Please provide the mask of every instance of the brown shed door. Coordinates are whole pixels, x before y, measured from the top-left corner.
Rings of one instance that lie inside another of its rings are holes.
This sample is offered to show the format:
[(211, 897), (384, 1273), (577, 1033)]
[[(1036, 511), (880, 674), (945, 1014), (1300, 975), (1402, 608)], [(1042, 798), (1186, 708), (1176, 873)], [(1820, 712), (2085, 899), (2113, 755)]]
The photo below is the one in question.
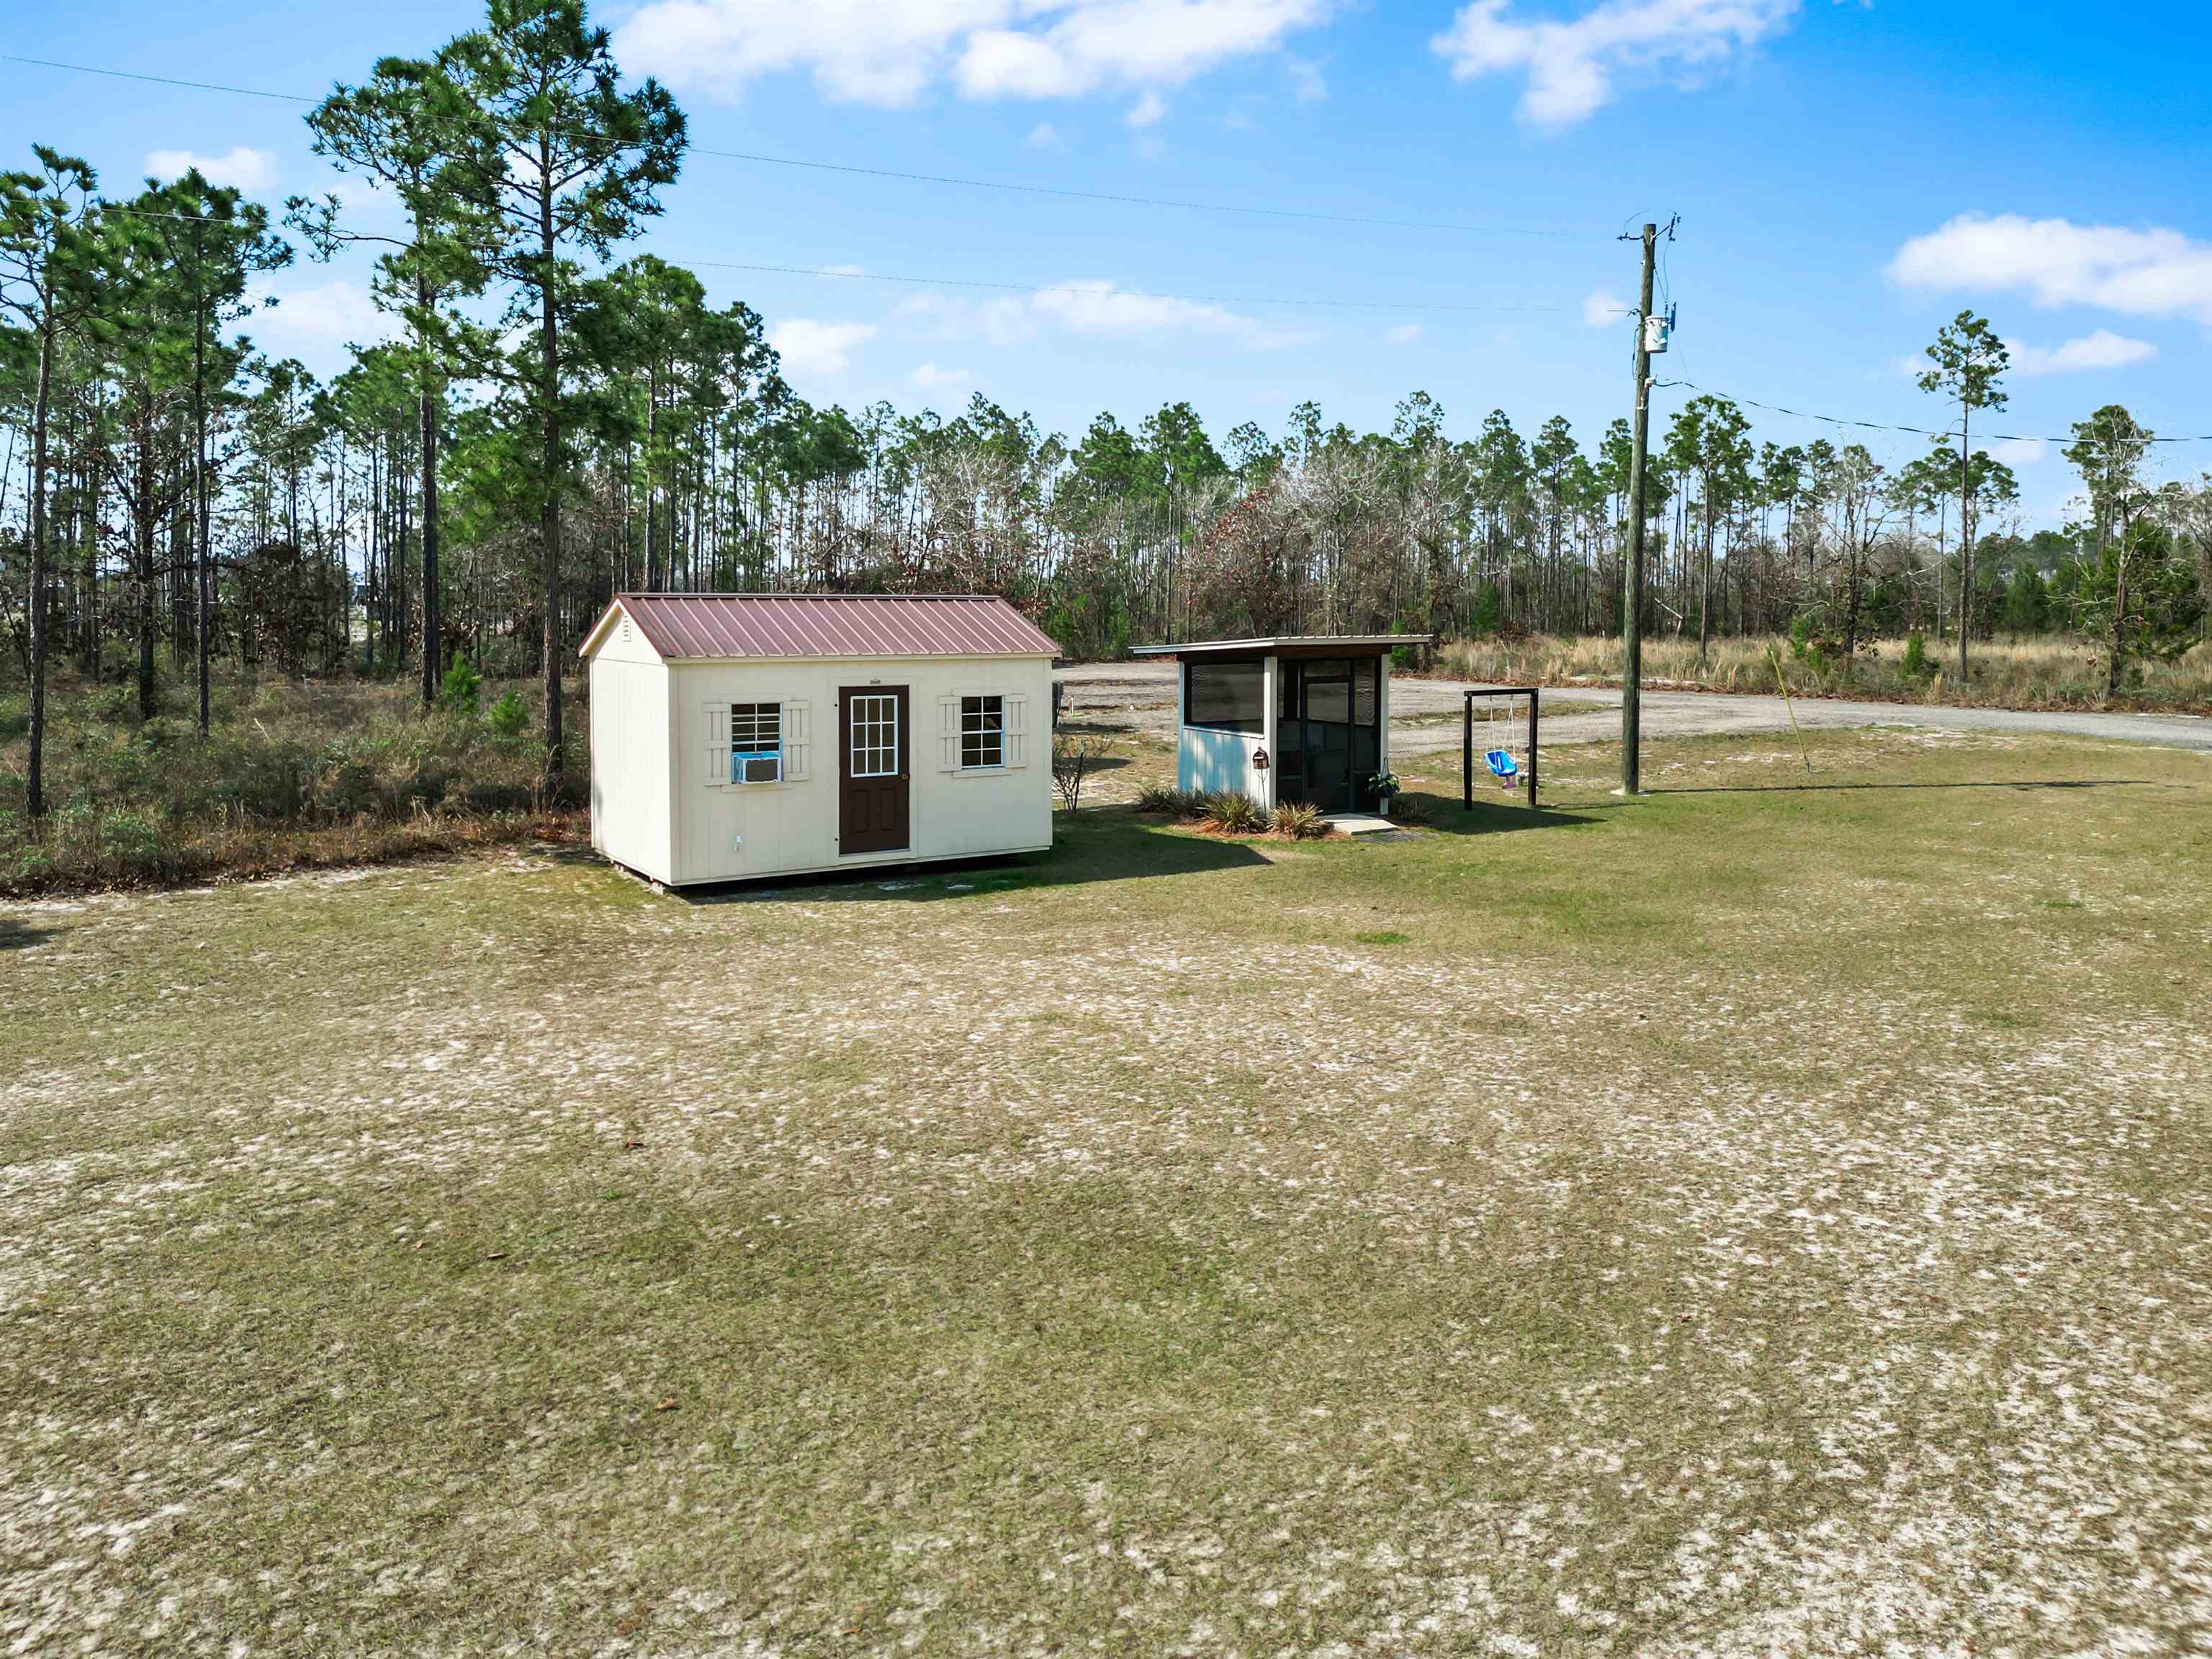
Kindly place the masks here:
[(844, 855), (906, 850), (909, 844), (909, 743), (908, 697), (907, 687), (842, 687), (839, 710), (841, 770), (839, 852)]

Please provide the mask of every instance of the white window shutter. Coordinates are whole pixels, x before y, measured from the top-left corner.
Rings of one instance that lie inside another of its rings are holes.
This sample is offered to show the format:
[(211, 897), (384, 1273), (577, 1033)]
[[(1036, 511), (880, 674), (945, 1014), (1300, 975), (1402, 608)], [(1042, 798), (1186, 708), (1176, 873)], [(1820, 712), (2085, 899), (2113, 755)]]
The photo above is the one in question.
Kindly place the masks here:
[(782, 707), (784, 737), (784, 776), (787, 781), (803, 781), (808, 778), (811, 757), (811, 709), (807, 701), (786, 701)]
[(944, 696), (938, 699), (940, 715), (939, 726), (939, 770), (950, 772), (958, 770), (960, 763), (960, 698), (957, 696)]
[(703, 705), (705, 747), (703, 782), (711, 788), (729, 785), (732, 775), (729, 703), (710, 702)]
[(1026, 765), (1029, 732), (1026, 696), (1009, 696), (1005, 699), (1004, 763), (1007, 768), (1018, 768)]

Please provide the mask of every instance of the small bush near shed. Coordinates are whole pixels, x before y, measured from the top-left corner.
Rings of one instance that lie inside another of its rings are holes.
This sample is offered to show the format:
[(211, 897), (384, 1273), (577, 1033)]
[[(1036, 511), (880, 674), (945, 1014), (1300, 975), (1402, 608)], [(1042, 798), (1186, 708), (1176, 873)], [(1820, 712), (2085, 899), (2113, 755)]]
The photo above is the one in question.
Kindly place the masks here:
[(1200, 814), (1200, 799), (1195, 793), (1167, 785), (1146, 785), (1139, 790), (1135, 802), (1136, 809), (1140, 812), (1163, 815), (1179, 819), (1194, 817)]
[(1259, 833), (1267, 827), (1268, 818), (1260, 807), (1247, 796), (1238, 792), (1210, 792), (1200, 798), (1200, 817), (1204, 827), (1218, 834), (1249, 835)]

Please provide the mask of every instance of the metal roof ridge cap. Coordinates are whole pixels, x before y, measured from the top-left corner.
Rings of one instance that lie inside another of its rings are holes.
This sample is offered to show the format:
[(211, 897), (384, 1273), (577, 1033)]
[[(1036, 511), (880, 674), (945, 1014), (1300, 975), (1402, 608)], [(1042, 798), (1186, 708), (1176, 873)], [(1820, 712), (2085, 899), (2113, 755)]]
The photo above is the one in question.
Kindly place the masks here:
[(621, 590), (612, 596), (615, 599), (664, 600), (836, 600), (902, 602), (966, 601), (1001, 605), (1018, 610), (1004, 595), (979, 592), (886, 593), (797, 590), (692, 591)]

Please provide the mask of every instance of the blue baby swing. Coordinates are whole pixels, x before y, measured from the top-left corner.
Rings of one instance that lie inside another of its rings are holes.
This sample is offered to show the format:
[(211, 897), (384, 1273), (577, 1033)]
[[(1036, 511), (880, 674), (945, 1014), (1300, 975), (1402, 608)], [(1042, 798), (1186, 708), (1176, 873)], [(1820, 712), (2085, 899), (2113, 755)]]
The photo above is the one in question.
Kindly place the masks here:
[[(1510, 750), (1501, 746), (1492, 746), (1485, 750), (1484, 759), (1488, 769), (1504, 788), (1510, 790), (1516, 787), (1521, 777), (1521, 767)], [(1494, 744), (1497, 741), (1502, 698), (1492, 696), (1486, 701), (1486, 709), (1488, 728), (1486, 735)], [(1511, 735), (1509, 715), (1508, 740)]]
[[(1474, 687), (1464, 690), (1463, 806), (1474, 808), (1477, 757), (1498, 785), (1508, 792), (1525, 793), (1532, 808), (1536, 803), (1538, 754), (1536, 745), (1539, 690), (1536, 687)], [(1477, 748), (1477, 698), (1483, 700), (1481, 746)], [(1514, 705), (1520, 698), (1527, 701), (1525, 727)]]

